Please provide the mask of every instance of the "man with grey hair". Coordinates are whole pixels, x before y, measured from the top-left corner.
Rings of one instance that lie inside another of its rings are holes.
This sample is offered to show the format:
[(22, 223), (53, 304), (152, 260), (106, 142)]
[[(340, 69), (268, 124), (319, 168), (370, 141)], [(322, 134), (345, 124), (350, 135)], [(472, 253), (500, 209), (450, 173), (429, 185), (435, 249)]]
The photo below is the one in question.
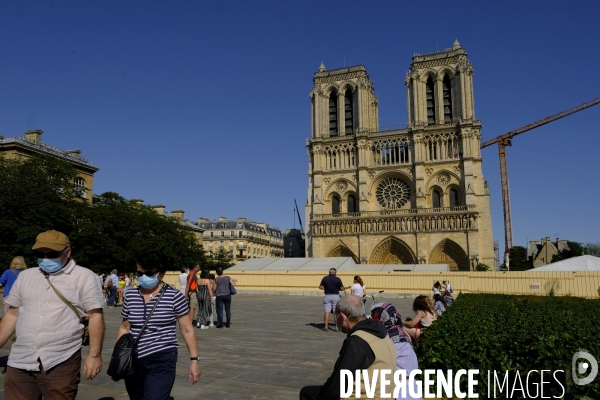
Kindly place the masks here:
[[(332, 373), (323, 386), (306, 386), (300, 392), (300, 400), (309, 400), (340, 399), (340, 370), (349, 370), (353, 372), (357, 370), (367, 370), (371, 382), (374, 370), (391, 370), (391, 379), (396, 369), (396, 349), (392, 341), (388, 336), (385, 326), (377, 323), (372, 319), (367, 319), (361, 297), (353, 295), (348, 295), (339, 300), (336, 305), (337, 323), (347, 335)], [(355, 386), (351, 398), (367, 398), (364, 383), (360, 388), (361, 394), (355, 393)], [(380, 379), (376, 380), (376, 396), (381, 395)], [(393, 385), (386, 388), (386, 393), (392, 393)]]
[[(336, 305), (340, 298), (340, 291), (345, 290), (341, 279), (336, 276), (337, 272), (335, 268), (330, 268), (329, 275), (323, 278), (318, 289), (324, 290), (324, 331), (328, 332), (329, 317), (331, 312), (334, 312), (334, 321), (337, 321), (336, 311)], [(337, 322), (336, 324), (335, 331), (338, 331)]]

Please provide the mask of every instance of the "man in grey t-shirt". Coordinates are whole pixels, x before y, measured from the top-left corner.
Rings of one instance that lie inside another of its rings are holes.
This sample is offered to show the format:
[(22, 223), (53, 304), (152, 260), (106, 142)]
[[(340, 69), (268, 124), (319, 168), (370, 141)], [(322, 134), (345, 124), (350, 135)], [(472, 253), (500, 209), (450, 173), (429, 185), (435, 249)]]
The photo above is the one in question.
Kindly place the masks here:
[[(329, 275), (323, 278), (318, 289), (324, 290), (324, 331), (328, 332), (329, 316), (332, 311), (334, 312), (334, 320), (336, 320), (336, 305), (340, 298), (339, 292), (345, 290), (341, 279), (336, 276), (337, 272), (335, 268), (330, 268)], [(336, 323), (335, 331), (339, 331)]]

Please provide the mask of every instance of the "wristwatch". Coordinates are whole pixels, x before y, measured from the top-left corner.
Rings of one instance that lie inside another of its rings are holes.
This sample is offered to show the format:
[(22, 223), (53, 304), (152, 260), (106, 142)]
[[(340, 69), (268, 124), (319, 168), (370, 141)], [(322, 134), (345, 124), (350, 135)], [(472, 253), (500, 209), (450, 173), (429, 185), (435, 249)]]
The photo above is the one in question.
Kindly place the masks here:
[(199, 362), (200, 361), (200, 357), (198, 356), (194, 357), (191, 357), (190, 360), (193, 361), (195, 360)]

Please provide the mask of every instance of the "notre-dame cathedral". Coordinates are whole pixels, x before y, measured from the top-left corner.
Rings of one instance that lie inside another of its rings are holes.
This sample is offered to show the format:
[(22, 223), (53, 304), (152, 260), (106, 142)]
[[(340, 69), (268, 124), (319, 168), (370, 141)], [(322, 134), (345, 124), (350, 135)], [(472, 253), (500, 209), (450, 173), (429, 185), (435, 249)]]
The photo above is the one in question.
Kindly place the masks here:
[(480, 152), (481, 122), (475, 118), (472, 80), (473, 69), (465, 51), (456, 40), (452, 48), (439, 52), (414, 56), (405, 80), (408, 107), (408, 125), (405, 129), (380, 130), (378, 120), (378, 101), (365, 67), (361, 65), (327, 71), (323, 63), (313, 77), (314, 86), (311, 92), (312, 134), (307, 143), (309, 158), (309, 182), (306, 218), (309, 222), (306, 245), (308, 257), (351, 257), (359, 264), (449, 264), (452, 270), (469, 271), (480, 262), (495, 267), (490, 209), (489, 191), (482, 172), (482, 160)]

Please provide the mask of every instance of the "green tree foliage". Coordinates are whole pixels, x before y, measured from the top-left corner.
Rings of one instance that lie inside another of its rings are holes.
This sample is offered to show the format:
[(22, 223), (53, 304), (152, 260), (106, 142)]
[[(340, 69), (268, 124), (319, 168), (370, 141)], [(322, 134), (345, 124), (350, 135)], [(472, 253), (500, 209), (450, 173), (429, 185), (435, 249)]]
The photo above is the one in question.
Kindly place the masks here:
[(583, 246), (584, 254), (589, 255), (595, 256), (596, 257), (600, 257), (600, 243), (588, 243), (584, 245)]
[(232, 258), (227, 250), (223, 247), (219, 247), (217, 251), (213, 253), (212, 257), (208, 257), (208, 267), (213, 270), (220, 266), (225, 270), (233, 265)]
[[(600, 318), (600, 304), (599, 300), (556, 296), (522, 296), (475, 294), (461, 294), (444, 315), (430, 327), (424, 330), (415, 347), (421, 370), (430, 369), (452, 370), (467, 369), (480, 369), (479, 383), (475, 388), (479, 393), (479, 398), (487, 398), (487, 371), (520, 371), (523, 375), (532, 370), (570, 371), (573, 355), (582, 348), (598, 359), (600, 355), (600, 326), (597, 322)], [(570, 392), (563, 398), (578, 399), (587, 396), (596, 399), (600, 398), (600, 380), (596, 378), (592, 383), (584, 386), (575, 385), (571, 379), (565, 380)], [(544, 396), (560, 396), (562, 388), (545, 386)], [(466, 389), (466, 378), (460, 382)], [(513, 386), (512, 380), (509, 387)]]
[(526, 258), (526, 251), (525, 247), (521, 246), (515, 246), (510, 249), (509, 262), (509, 269), (512, 271), (522, 271), (528, 269), (523, 262)]
[(482, 263), (478, 263), (476, 267), (476, 271), (485, 272), (485, 271), (489, 271), (490, 269), (489, 265)]
[(97, 271), (116, 268), (124, 272), (132, 272), (135, 268), (134, 256), (138, 251), (151, 248), (163, 251), (169, 259), (171, 269), (175, 270), (198, 262), (205, 263), (204, 249), (196, 241), (192, 233), (184, 228), (177, 219), (157, 214), (152, 208), (127, 200), (115, 193), (103, 193), (92, 206), (82, 200), (83, 188), (73, 183), (77, 173), (69, 163), (50, 157), (38, 157), (20, 161), (10, 160), (0, 157), (0, 242), (0, 262), (7, 267), (12, 258), (18, 255), (24, 256), (28, 265), (37, 265), (31, 247), (40, 232), (53, 229), (63, 232), (69, 237), (73, 250), (73, 258), (81, 265)]
[(127, 200), (115, 193), (108, 192), (97, 197), (94, 205), (88, 208), (85, 217), (78, 220), (77, 228), (70, 237), (74, 247), (74, 256), (80, 264), (97, 271), (115, 268), (125, 272), (132, 272), (135, 268), (134, 256), (137, 252), (149, 248), (161, 250), (170, 260), (170, 269), (176, 270), (196, 264), (205, 262), (204, 250), (196, 241), (192, 233), (184, 228), (177, 219), (156, 213), (151, 207)]
[(580, 256), (584, 254), (584, 248), (581, 243), (575, 242), (567, 241), (567, 249), (560, 250), (557, 254), (553, 255), (551, 262), (555, 262), (564, 260), (570, 258)]
[(69, 163), (50, 157), (38, 157), (22, 160), (17, 160), (0, 157), (0, 268), (6, 268), (14, 256), (24, 256), (29, 266), (36, 263), (31, 249), (36, 237), (40, 232), (52, 229), (58, 230), (68, 234), (72, 229), (85, 204), (81, 199), (85, 189), (73, 183), (77, 173)]

